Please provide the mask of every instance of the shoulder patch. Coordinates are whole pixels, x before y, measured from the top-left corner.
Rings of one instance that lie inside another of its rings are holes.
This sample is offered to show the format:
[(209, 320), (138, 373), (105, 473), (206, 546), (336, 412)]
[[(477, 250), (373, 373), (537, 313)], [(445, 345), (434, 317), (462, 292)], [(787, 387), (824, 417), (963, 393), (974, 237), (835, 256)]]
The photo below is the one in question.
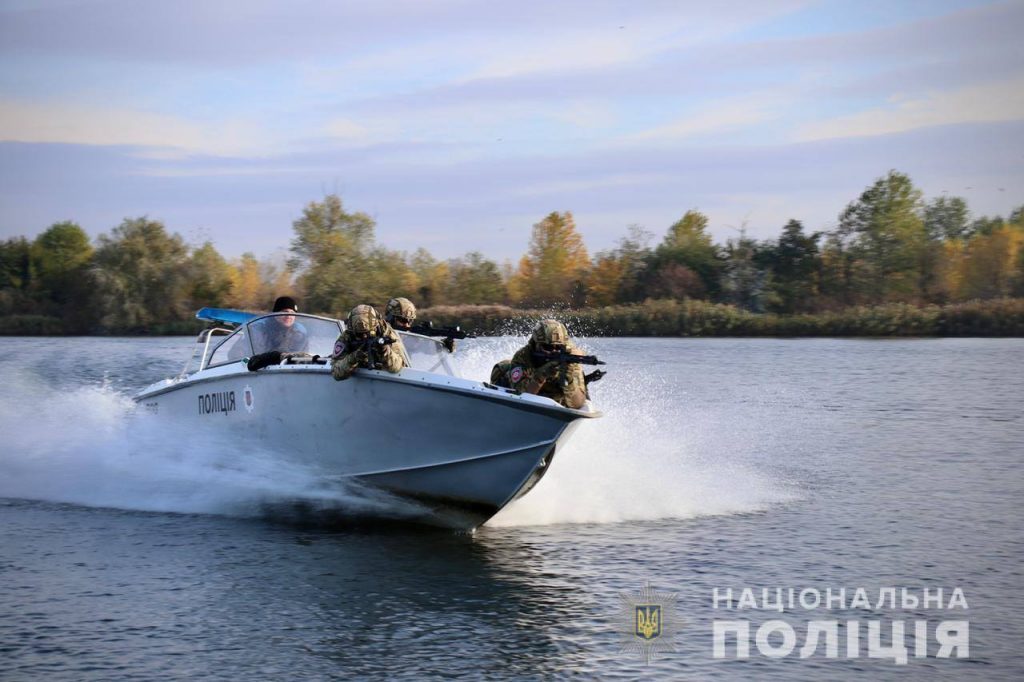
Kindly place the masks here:
[(345, 349), (345, 345), (343, 341), (339, 338), (336, 342), (334, 346), (334, 350), (333, 355), (335, 357), (339, 357), (343, 354)]
[(518, 366), (514, 366), (511, 370), (509, 374), (510, 381), (514, 384), (519, 382), (522, 380), (524, 372), (522, 367)]

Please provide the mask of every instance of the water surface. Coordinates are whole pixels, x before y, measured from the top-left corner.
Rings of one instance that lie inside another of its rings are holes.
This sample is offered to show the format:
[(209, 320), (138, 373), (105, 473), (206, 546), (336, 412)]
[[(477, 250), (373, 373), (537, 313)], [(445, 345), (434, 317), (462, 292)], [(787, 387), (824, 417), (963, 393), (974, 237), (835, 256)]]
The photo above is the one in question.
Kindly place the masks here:
[[(606, 418), (585, 424), (536, 489), (471, 536), (399, 526), (310, 526), (261, 515), (264, 502), (308, 496), (319, 505), (346, 505), (301, 472), (282, 470), (271, 456), (251, 456), (226, 439), (190, 436), (171, 425), (139, 422), (128, 396), (148, 382), (179, 372), (191, 343), (187, 338), (150, 339), (1, 339), (0, 434), (0, 675), (16, 679), (351, 678), (355, 676), (543, 678), (559, 675), (627, 679), (670, 676), (679, 679), (828, 678), (1020, 679), (1024, 576), (1024, 476), (1020, 470), (1024, 440), (1024, 340), (942, 340), (598, 339), (584, 344), (609, 362), (609, 374), (592, 392)], [(963, 589), (971, 608), (948, 615), (934, 610), (752, 611), (724, 613), (758, 625), (775, 617), (793, 624), (802, 645), (808, 619), (971, 620), (970, 659), (911, 658), (905, 667), (883, 659), (827, 659), (822, 648), (809, 658), (752, 656), (747, 662), (712, 658), (713, 588), (866, 588), (873, 594), (888, 587)], [(621, 594), (638, 592), (646, 584), (677, 595), (675, 652), (656, 653), (653, 660), (622, 650)], [(465, 375), (486, 378), (492, 363), (513, 353), (517, 339), (469, 340), (459, 348)]]

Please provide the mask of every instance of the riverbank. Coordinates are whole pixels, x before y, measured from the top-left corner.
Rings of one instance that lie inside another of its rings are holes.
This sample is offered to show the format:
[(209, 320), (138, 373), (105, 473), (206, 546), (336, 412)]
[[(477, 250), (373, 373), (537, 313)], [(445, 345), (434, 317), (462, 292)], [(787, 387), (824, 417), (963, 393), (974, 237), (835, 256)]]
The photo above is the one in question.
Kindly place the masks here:
[[(586, 336), (671, 337), (687, 336), (704, 337), (815, 337), (838, 336), (893, 337), (907, 336), (994, 337), (1024, 336), (1024, 299), (1001, 299), (948, 305), (919, 307), (905, 304), (890, 304), (870, 307), (856, 306), (839, 311), (810, 314), (786, 315), (752, 313), (729, 305), (693, 300), (667, 300), (554, 313), (569, 324), (574, 334)], [(550, 310), (518, 310), (501, 306), (454, 306), (425, 309), (420, 312), (420, 319), (430, 320), (437, 326), (459, 325), (465, 330), (487, 335), (525, 333), (537, 319), (552, 315)]]
[[(1024, 337), (1024, 299), (1015, 298), (944, 305), (915, 306), (907, 304), (851, 307), (840, 311), (790, 315), (752, 313), (730, 305), (694, 300), (659, 300), (630, 305), (563, 311), (517, 309), (505, 306), (438, 306), (419, 310), (419, 319), (432, 321), (435, 326), (460, 326), (463, 330), (481, 335), (526, 334), (538, 319), (554, 316), (565, 321), (575, 335), (607, 337), (621, 336), (638, 337), (899, 337), (908, 336), (963, 337)], [(61, 318), (37, 315), (0, 316), (0, 336), (58, 336), (71, 334)], [(152, 336), (197, 334), (205, 325), (198, 320), (179, 320), (155, 325), (143, 330), (104, 330), (94, 335)]]

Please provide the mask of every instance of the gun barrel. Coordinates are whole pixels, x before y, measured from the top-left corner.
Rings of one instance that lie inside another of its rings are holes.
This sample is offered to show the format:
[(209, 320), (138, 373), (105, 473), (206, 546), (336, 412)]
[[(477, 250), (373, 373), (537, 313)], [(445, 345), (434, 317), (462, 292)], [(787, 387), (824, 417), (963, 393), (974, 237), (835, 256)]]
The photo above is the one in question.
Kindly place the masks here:
[(475, 338), (474, 336), (462, 331), (459, 326), (451, 327), (434, 327), (430, 322), (422, 325), (417, 325), (410, 328), (409, 332), (431, 337), (441, 337), (458, 339)]
[(599, 360), (596, 356), (590, 355), (578, 355), (570, 353), (560, 352), (547, 353), (539, 351), (534, 354), (539, 359), (545, 361), (555, 361), (560, 363), (575, 364), (575, 363), (589, 365), (603, 365), (607, 363)]

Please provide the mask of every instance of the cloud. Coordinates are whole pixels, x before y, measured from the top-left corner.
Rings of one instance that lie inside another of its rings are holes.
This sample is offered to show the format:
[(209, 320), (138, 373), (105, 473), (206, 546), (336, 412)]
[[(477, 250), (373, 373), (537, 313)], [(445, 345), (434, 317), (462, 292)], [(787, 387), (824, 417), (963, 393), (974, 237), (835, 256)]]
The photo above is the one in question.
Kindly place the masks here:
[(123, 108), (104, 108), (64, 103), (26, 102), (8, 100), (0, 102), (0, 141), (11, 142), (61, 143), (91, 145), (133, 146), (152, 149), (151, 158), (172, 158), (179, 154), (205, 153), (229, 156), (263, 154), (273, 150), (276, 142), (252, 121), (233, 119), (214, 122), (190, 120), (178, 116)]
[(323, 127), (324, 134), (333, 142), (367, 144), (380, 138), (379, 134), (372, 134), (369, 128), (355, 121), (345, 118), (335, 118), (328, 121)]
[(848, 115), (808, 124), (796, 133), (797, 139), (806, 141), (836, 138), (874, 136), (908, 131), (933, 126), (957, 124), (1024, 120), (1024, 77), (992, 83), (965, 87), (951, 91), (930, 93), (923, 96), (903, 97), (895, 96), (885, 105)]
[(667, 123), (622, 137), (619, 141), (623, 143), (661, 143), (678, 141), (697, 136), (737, 130), (759, 124), (777, 117), (777, 110), (783, 104), (776, 93), (765, 92), (723, 99), (698, 106), (695, 110)]

